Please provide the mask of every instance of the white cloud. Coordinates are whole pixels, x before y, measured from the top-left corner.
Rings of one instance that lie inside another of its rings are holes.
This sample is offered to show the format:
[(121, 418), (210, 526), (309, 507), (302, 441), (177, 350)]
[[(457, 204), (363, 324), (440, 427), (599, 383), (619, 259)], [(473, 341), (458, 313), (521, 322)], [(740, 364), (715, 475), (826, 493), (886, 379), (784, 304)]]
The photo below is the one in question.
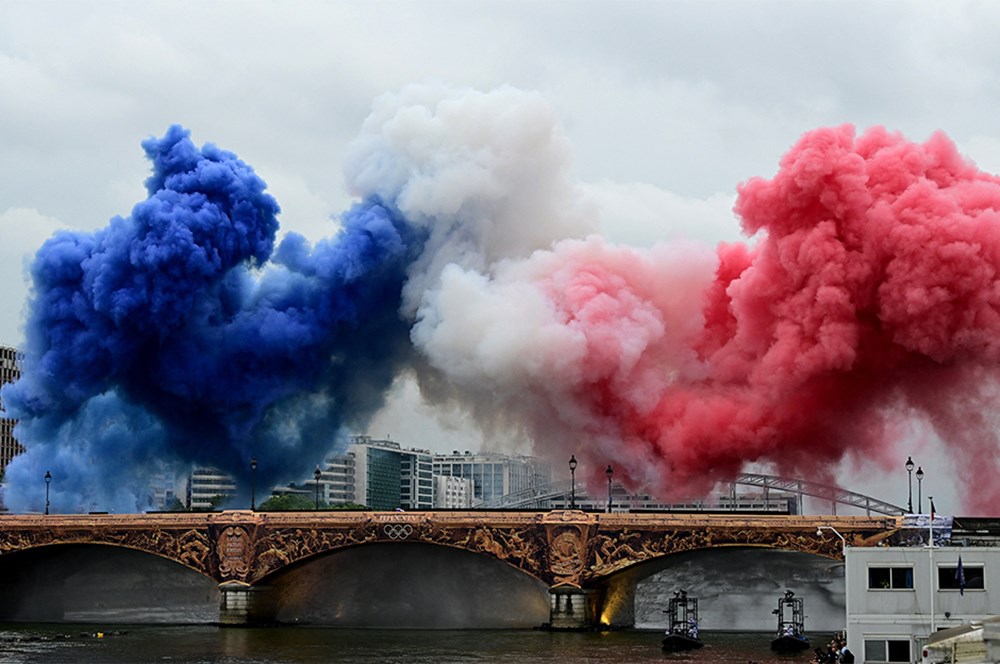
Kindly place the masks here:
[(618, 183), (606, 180), (596, 184), (583, 185), (586, 201), (597, 209), (602, 235), (615, 242), (640, 247), (650, 246), (658, 242), (679, 241), (699, 241), (713, 246), (720, 242), (731, 242), (746, 239), (732, 210), (736, 195), (716, 194), (706, 199), (690, 198), (644, 183)]
[(44, 241), (57, 230), (65, 226), (56, 219), (48, 217), (33, 209), (19, 208), (10, 208), (0, 214), (0, 237), (4, 238), (0, 246), (0, 282), (4, 286), (0, 291), (0, 344), (19, 344), (23, 342), (23, 332), (21, 328), (22, 314), (28, 282), (28, 267), (34, 254)]

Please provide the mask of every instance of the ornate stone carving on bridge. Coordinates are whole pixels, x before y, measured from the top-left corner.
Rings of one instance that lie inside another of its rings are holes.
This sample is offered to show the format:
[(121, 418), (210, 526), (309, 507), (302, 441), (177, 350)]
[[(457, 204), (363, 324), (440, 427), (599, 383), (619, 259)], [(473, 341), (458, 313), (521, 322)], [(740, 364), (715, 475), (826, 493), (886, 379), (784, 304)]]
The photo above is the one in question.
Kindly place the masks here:
[(542, 522), (547, 534), (549, 583), (553, 586), (565, 585), (581, 588), (590, 552), (592, 535), (596, 522), (596, 516), (587, 514), (581, 511), (560, 511), (548, 513)]
[(230, 526), (221, 531), (217, 539), (216, 549), (219, 560), (219, 572), (222, 578), (227, 580), (232, 579), (245, 580), (249, 574), (254, 561), (254, 551), (250, 535), (243, 526)]
[[(637, 528), (618, 523), (611, 527), (599, 527), (594, 539), (593, 556), (585, 578), (592, 579), (603, 577), (638, 563), (675, 553), (716, 547), (743, 546), (771, 548), (814, 554), (832, 558), (842, 558), (842, 544), (840, 539), (828, 533), (816, 531), (819, 525), (824, 525), (826, 521), (816, 517), (786, 517), (782, 520), (765, 519), (716, 517), (702, 517), (702, 523), (672, 524), (667, 517), (659, 528), (647, 523)], [(875, 546), (894, 532), (895, 523), (893, 519), (868, 519), (852, 524), (850, 516), (836, 520), (850, 546)]]
[(205, 518), (166, 519), (151, 527), (149, 520), (138, 515), (84, 516), (71, 516), (29, 517), (17, 517), (17, 522), (8, 517), (0, 532), (0, 554), (42, 546), (68, 544), (102, 544), (130, 548), (153, 553), (187, 566), (210, 577), (216, 577), (216, 567), (212, 555), (213, 548), (204, 525)]
[[(542, 553), (545, 548), (544, 538), (535, 525), (536, 515), (516, 515), (512, 520), (509, 515), (461, 513), (348, 513), (336, 522), (324, 527), (322, 519), (311, 518), (312, 527), (297, 527), (287, 522), (300, 516), (284, 515), (267, 519), (255, 546), (256, 562), (248, 579), (252, 584), (288, 565), (322, 553), (370, 543), (422, 543), (454, 547), (489, 556), (507, 563), (548, 582), (548, 575)], [(306, 522), (310, 515), (300, 515)]]
[(313, 523), (311, 528), (308, 524), (277, 525), (263, 529), (262, 536), (255, 541), (255, 563), (249, 581), (256, 582), (288, 565), (322, 553), (376, 541), (378, 536), (369, 516), (365, 514), (365, 518), (349, 520), (346, 524), (342, 523), (323, 526)]
[(142, 550), (168, 558), (222, 582), (260, 583), (289, 565), (323, 553), (365, 544), (425, 543), (453, 547), (485, 555), (515, 567), (553, 586), (588, 587), (627, 567), (673, 553), (723, 546), (753, 546), (783, 549), (841, 558), (841, 540), (827, 531), (817, 534), (818, 526), (835, 527), (851, 546), (874, 546), (890, 537), (901, 526), (898, 519), (857, 517), (731, 517), (715, 514), (596, 514), (570, 510), (541, 513), (466, 512), (329, 512), (269, 513), (232, 511), (210, 514), (78, 515), (0, 515), (0, 554), (57, 544), (106, 544)]

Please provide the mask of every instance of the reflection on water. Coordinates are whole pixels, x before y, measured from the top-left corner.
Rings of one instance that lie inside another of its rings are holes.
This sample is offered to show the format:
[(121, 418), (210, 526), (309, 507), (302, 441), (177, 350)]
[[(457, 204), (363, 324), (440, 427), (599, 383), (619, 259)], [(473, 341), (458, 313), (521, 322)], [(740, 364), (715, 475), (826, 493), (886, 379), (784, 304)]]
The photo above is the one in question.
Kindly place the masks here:
[[(807, 663), (811, 658), (810, 652), (793, 655), (779, 655), (769, 650), (770, 634), (703, 633), (705, 648), (693, 652), (665, 654), (660, 649), (660, 631), (624, 631), (605, 633), (557, 633), (527, 630), (474, 630), (452, 631), (373, 630), (290, 627), (260, 628), (221, 628), (206, 626), (118, 626), (98, 639), (96, 626), (41, 625), (0, 625), (0, 661), (12, 664), (30, 663), (133, 664), (144, 662), (169, 662), (173, 664), (258, 664), (334, 662), (352, 664), (440, 664), (478, 662), (515, 662), (519, 664), (560, 663), (626, 663), (666, 662), (672, 664), (786, 664)], [(815, 645), (825, 644), (830, 635), (814, 635)]]

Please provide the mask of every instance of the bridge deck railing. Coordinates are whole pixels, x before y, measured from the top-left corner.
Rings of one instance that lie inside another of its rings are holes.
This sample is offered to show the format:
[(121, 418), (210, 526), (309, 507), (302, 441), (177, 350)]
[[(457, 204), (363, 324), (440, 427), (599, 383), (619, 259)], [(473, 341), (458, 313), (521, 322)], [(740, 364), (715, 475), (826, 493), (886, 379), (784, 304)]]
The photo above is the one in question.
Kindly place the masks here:
[[(798, 479), (793, 479), (761, 474), (744, 473), (730, 482), (734, 489), (738, 485), (763, 488), (765, 494), (772, 490), (794, 494), (800, 497), (805, 495), (830, 502), (836, 515), (836, 504), (864, 510), (869, 517), (873, 514), (889, 516), (900, 516), (906, 511), (901, 507), (876, 498), (834, 486)], [(562, 499), (564, 503), (574, 489), (570, 481), (559, 481), (533, 487), (488, 501), (478, 507), (486, 509), (539, 508), (549, 508), (553, 500)], [(586, 496), (577, 486), (578, 497), (582, 499)], [(618, 501), (623, 508), (630, 503), (626, 499), (624, 503)]]

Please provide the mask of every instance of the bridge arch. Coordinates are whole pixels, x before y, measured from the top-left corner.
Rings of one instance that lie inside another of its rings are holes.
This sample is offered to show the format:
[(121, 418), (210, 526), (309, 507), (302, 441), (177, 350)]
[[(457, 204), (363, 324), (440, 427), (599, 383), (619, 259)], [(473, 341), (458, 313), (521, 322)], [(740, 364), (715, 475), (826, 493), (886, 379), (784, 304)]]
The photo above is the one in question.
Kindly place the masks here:
[(813, 517), (777, 517), (773, 516), (733, 517), (714, 515), (696, 518), (691, 515), (661, 515), (655, 527), (638, 525), (647, 519), (639, 515), (617, 514), (597, 521), (589, 546), (592, 552), (585, 579), (592, 585), (626, 568), (675, 553), (729, 547), (762, 548), (793, 551), (835, 559), (843, 559), (843, 546), (841, 540), (827, 532), (832, 528), (845, 537), (844, 541), (854, 546), (874, 546), (894, 532), (894, 520), (887, 519), (883, 525), (865, 517), (835, 517), (824, 519)]
[[(482, 519), (471, 519), (466, 515), (447, 524), (441, 524), (428, 513), (387, 514), (366, 514), (367, 518), (348, 528), (301, 527), (293, 521), (287, 525), (275, 524), (257, 533), (253, 547), (253, 567), (244, 579), (251, 585), (265, 583), (286, 568), (304, 564), (317, 557), (350, 549), (378, 544), (396, 545), (417, 543), (454, 549), (489, 557), (541, 581), (546, 581), (545, 548), (544, 534), (525, 527), (524, 518), (515, 523), (490, 523)], [(312, 515), (302, 514), (307, 520)], [(286, 514), (285, 519), (295, 518)]]
[(732, 629), (735, 624), (747, 629), (766, 631), (775, 628), (771, 611), (786, 589), (804, 599), (808, 610), (810, 631), (834, 631), (842, 626), (844, 603), (843, 563), (825, 556), (798, 551), (748, 546), (729, 546), (672, 553), (625, 568), (603, 579), (600, 587), (602, 598), (600, 622), (610, 626), (632, 626), (649, 629), (662, 629), (665, 625), (664, 609), (675, 592), (682, 590), (699, 599), (700, 623), (703, 630)]
[(62, 542), (26, 548), (0, 556), (0, 621), (21, 622), (97, 622), (105, 624), (217, 622), (220, 597), (218, 582), (199, 571), (156, 553), (132, 547), (104, 543)]
[(283, 567), (257, 583), (255, 588), (266, 589), (272, 595), (274, 619), (281, 623), (303, 623), (350, 627), (396, 627), (428, 629), (496, 628), (531, 628), (546, 622), (549, 614), (548, 584), (503, 561), (456, 547), (417, 541), (405, 542), (377, 542), (327, 550)]

